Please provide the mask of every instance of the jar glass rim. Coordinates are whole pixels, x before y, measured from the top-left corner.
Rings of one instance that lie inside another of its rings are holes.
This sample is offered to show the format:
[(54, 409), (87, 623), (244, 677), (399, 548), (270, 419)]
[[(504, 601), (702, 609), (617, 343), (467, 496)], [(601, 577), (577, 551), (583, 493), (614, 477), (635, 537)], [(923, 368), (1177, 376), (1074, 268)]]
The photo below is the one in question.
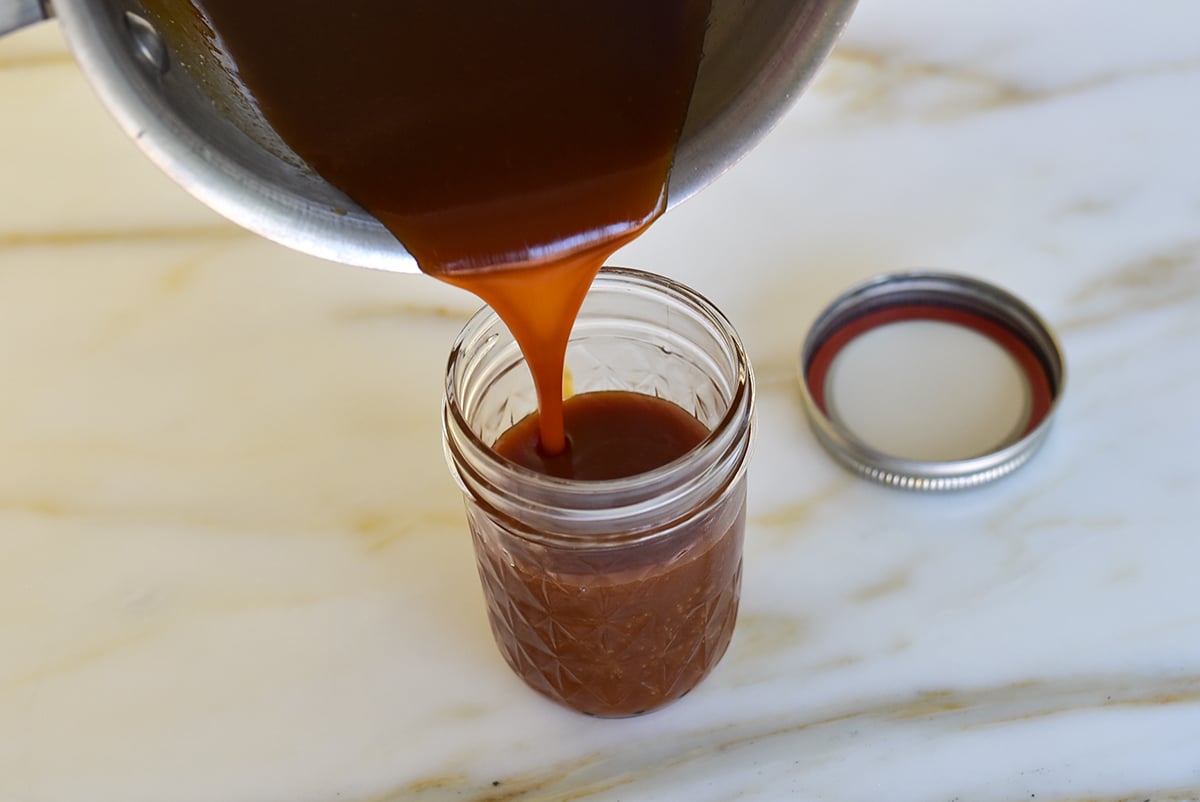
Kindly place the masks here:
[(696, 290), (667, 277), (638, 269), (604, 266), (598, 274), (592, 289), (625, 286), (644, 289), (680, 301), (699, 315), (719, 336), (721, 343), (730, 353), (736, 373), (727, 407), (720, 420), (700, 443), (683, 455), (657, 468), (627, 477), (598, 480), (579, 480), (548, 476), (504, 458), (479, 436), (467, 420), (459, 403), (456, 367), (469, 340), (487, 327), (500, 322), (499, 316), (488, 307), (483, 307), (469, 319), (454, 342), (447, 365), (445, 392), (445, 405), (456, 426), (464, 435), (474, 455), (493, 467), (545, 488), (570, 494), (579, 492), (617, 494), (637, 491), (667, 480), (695, 458), (696, 453), (710, 452), (729, 439), (731, 430), (738, 425), (752, 407), (753, 381), (749, 360), (739, 336), (724, 313)]

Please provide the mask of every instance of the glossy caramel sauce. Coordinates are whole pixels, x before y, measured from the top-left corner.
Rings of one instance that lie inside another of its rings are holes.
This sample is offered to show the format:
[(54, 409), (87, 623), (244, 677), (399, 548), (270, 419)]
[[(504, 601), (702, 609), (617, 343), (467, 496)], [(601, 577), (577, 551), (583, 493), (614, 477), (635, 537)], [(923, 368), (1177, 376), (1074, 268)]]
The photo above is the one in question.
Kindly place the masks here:
[(538, 389), (542, 449), (551, 454), (563, 448), (561, 394), (564, 351), (575, 316), (594, 275), (608, 256), (643, 230), (665, 207), (665, 186), (697, 72), (709, 7), (707, 0), (607, 0), (600, 2), (535, 0), (195, 0), (265, 115), (281, 137), (323, 177), (349, 195), (397, 235), (425, 272), (476, 293), (502, 317), (525, 353)]

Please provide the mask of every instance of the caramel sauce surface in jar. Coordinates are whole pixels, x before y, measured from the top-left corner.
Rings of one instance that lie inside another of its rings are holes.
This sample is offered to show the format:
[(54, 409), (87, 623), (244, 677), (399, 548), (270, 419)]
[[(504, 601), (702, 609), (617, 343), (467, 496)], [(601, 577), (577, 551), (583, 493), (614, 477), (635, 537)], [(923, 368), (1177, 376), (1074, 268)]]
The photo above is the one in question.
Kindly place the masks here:
[[(744, 497), (727, 498), (713, 514), (687, 524), (652, 547), (563, 554), (525, 551), (519, 563), (509, 548), (510, 565), (480, 562), (480, 572), (491, 599), (489, 611), (494, 635), (507, 662), (531, 687), (574, 709), (600, 716), (629, 716), (659, 707), (691, 690), (723, 656), (735, 625), (740, 587)], [(495, 444), (495, 451), (514, 462), (547, 475), (584, 482), (617, 479), (653, 470), (685, 456), (710, 433), (707, 427), (671, 401), (628, 391), (600, 391), (573, 396), (565, 403), (566, 450), (550, 457), (539, 450), (536, 414), (527, 417), (505, 432)]]

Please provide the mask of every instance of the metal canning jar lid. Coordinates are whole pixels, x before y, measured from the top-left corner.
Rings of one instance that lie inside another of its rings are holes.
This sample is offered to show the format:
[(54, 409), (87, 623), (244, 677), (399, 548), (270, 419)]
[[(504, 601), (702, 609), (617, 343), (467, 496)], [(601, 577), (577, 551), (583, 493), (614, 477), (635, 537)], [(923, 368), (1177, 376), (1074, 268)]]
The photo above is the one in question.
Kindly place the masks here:
[(939, 272), (909, 272), (880, 276), (856, 286), (833, 301), (818, 317), (808, 334), (800, 356), (800, 382), (809, 422), (819, 442), (841, 463), (865, 478), (905, 489), (937, 491), (973, 487), (998, 479), (1023, 465), (1044, 442), (1064, 387), (1065, 360), (1061, 346), (1050, 328), (1027, 304), (1009, 292), (975, 278)]

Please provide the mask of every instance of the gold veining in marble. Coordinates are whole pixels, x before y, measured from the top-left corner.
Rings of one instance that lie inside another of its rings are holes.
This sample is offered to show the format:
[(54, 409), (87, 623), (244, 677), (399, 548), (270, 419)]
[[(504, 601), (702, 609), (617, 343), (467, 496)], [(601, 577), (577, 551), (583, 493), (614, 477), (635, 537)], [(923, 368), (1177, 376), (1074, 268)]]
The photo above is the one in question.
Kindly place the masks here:
[(1178, 244), (1170, 249), (1149, 254), (1119, 265), (1098, 275), (1081, 286), (1069, 300), (1069, 308), (1099, 305), (1101, 310), (1076, 313), (1057, 326), (1060, 331), (1073, 333), (1137, 315), (1185, 304), (1200, 297), (1200, 241), (1191, 241)]
[(190, 241), (233, 241), (247, 239), (253, 235), (230, 224), (173, 228), (155, 228), (84, 230), (20, 231), (0, 232), (0, 251), (5, 250), (60, 247), (71, 248), (111, 244), (156, 243)]
[(738, 661), (758, 659), (792, 649), (803, 642), (810, 625), (802, 615), (778, 613), (741, 611), (738, 616), (735, 637), (731, 646), (731, 653), (737, 656)]
[(818, 509), (829, 503), (850, 488), (856, 480), (852, 476), (845, 475), (838, 478), (821, 488), (797, 501), (768, 512), (755, 514), (750, 519), (751, 525), (757, 529), (787, 529), (789, 535), (802, 536), (804, 525)]
[(1195, 802), (1200, 799), (1200, 784), (1189, 788), (1182, 788), (1166, 790), (1155, 790), (1139, 793), (1100, 797), (1094, 796), (1078, 797), (1046, 796), (1036, 797), (1041, 802), (1096, 802)]
[(890, 596), (900, 593), (907, 589), (913, 582), (914, 567), (910, 565), (905, 565), (854, 591), (851, 596), (851, 600), (858, 603), (870, 603), (883, 600)]
[[(1094, 91), (1133, 80), (1191, 72), (1200, 69), (1200, 61), (1186, 61), (1157, 65), (1139, 70), (1106, 73), (1056, 86), (1035, 87), (978, 69), (969, 64), (924, 62), (912, 57), (874, 50), (840, 47), (833, 55), (822, 79), (817, 82), (815, 89), (837, 96), (849, 114), (864, 120), (883, 121), (915, 116), (932, 123), (954, 122), (973, 115), (1006, 110)], [(935, 99), (924, 103), (912, 95), (912, 89), (922, 85), (936, 86)]]
[(415, 533), (432, 531), (465, 532), (465, 525), (459, 510), (443, 512), (436, 511), (424, 512), (417, 516), (408, 516), (395, 513), (367, 512), (356, 515), (348, 530), (365, 545), (367, 553), (378, 553), (386, 550), (399, 541), (409, 537)]
[(53, 67), (74, 66), (74, 62), (69, 52), (63, 51), (33, 51), (6, 56), (0, 56), (0, 71), (38, 70)]
[(128, 628), (117, 637), (112, 637), (89, 644), (57, 660), (40, 663), (36, 669), (27, 673), (7, 676), (0, 680), (0, 695), (10, 694), (28, 687), (35, 687), (56, 677), (87, 669), (108, 658), (126, 651), (162, 635), (177, 626), (178, 622), (173, 620), (160, 620), (154, 624)]
[[(964, 732), (979, 729), (993, 732), (999, 727), (1086, 710), (1123, 706), (1145, 707), (1166, 704), (1195, 704), (1200, 701), (1200, 677), (1185, 677), (1160, 679), (1128, 677), (1110, 681), (1093, 680), (1086, 691), (1073, 682), (1027, 680), (991, 687), (961, 690), (947, 689), (924, 691), (904, 700), (880, 700), (851, 709), (793, 719), (786, 713), (779, 713), (776, 722), (748, 722), (714, 741), (683, 737), (671, 746), (657, 744), (653, 755), (632, 770), (611, 770), (611, 754), (598, 752), (547, 767), (542, 771), (502, 780), (496, 789), (473, 796), (461, 797), (474, 784), (457, 778), (434, 777), (421, 787), (453, 790), (455, 798), (466, 798), (476, 802), (496, 802), (524, 798), (535, 793), (542, 802), (560, 802), (592, 798), (666, 772), (686, 771), (718, 756), (733, 756), (765, 742), (803, 738), (805, 745), (820, 741), (833, 743), (876, 726), (905, 726), (918, 721), (924, 726), (939, 721)], [(417, 786), (409, 785), (402, 790), (371, 798), (368, 802), (397, 802)], [(796, 753), (807, 761), (822, 759), (822, 754)], [(1037, 798), (1080, 800), (1046, 795)], [(1176, 799), (1170, 794), (1153, 799)]]
[(332, 316), (334, 320), (340, 323), (354, 323), (382, 321), (403, 319), (409, 321), (415, 319), (428, 318), (464, 322), (470, 315), (469, 311), (441, 304), (426, 304), (398, 302), (384, 303), (359, 304), (352, 307), (348, 306), (335, 309)]
[(921, 116), (931, 121), (947, 121), (982, 112), (1031, 103), (1042, 98), (1043, 94), (1013, 82), (958, 64), (922, 63), (881, 52), (843, 47), (837, 50), (816, 89), (837, 95), (844, 102), (849, 113), (872, 119), (887, 119), (911, 114), (913, 105), (902, 95), (916, 85), (935, 81), (955, 90), (946, 92), (936, 101), (938, 105), (921, 109)]
[(380, 794), (364, 798), (356, 802), (403, 802), (431, 791), (446, 790), (460, 790), (464, 786), (470, 784), (470, 780), (464, 774), (442, 775), (430, 776), (415, 780), (400, 787), (386, 791)]
[(554, 796), (539, 798), (561, 802), (570, 799), (584, 798), (600, 790), (594, 786), (583, 792), (555, 791), (553, 787), (565, 785), (577, 772), (602, 760), (602, 755), (588, 755), (583, 757), (566, 761), (549, 770), (506, 776), (486, 781), (478, 781), (464, 774), (439, 775), (420, 779), (356, 802), (402, 802), (438, 791), (453, 792), (453, 799), (462, 799), (468, 802), (511, 802), (544, 791), (550, 791)]

